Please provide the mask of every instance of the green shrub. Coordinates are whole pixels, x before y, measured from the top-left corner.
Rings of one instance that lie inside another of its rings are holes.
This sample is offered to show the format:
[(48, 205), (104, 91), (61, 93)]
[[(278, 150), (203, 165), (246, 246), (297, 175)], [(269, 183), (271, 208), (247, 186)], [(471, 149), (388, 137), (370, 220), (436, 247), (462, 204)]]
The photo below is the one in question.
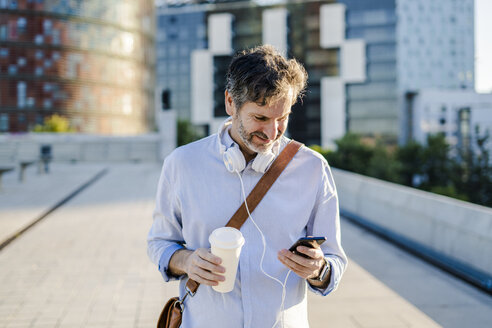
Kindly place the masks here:
[(351, 133), (347, 133), (345, 136), (335, 141), (338, 149), (334, 152), (329, 152), (326, 157), (331, 166), (361, 174), (367, 174), (368, 168), (368, 164), (373, 155), (374, 151), (373, 148), (363, 143), (359, 135)]
[(71, 127), (68, 119), (59, 115), (55, 114), (51, 116), (44, 119), (44, 123), (42, 125), (38, 124), (34, 127), (33, 132), (40, 133), (44, 132), (61, 133), (70, 133), (76, 131)]
[(327, 158), (332, 151), (327, 149), (323, 149), (321, 146), (317, 145), (312, 145), (308, 147), (315, 151), (319, 153), (324, 157)]
[(368, 164), (367, 174), (373, 177), (384, 180), (397, 183), (401, 183), (402, 179), (400, 174), (401, 168), (401, 163), (396, 159), (394, 154), (389, 151), (386, 146), (378, 142), (373, 149), (373, 154)]
[(177, 124), (177, 145), (180, 146), (184, 145), (197, 140), (203, 137), (204, 136), (200, 135), (189, 121), (185, 120), (178, 119)]
[(447, 186), (439, 186), (431, 187), (429, 191), (438, 194), (458, 199), (465, 201), (469, 201), (469, 199), (467, 195), (458, 192), (454, 186), (453, 185), (449, 185)]
[(364, 142), (358, 134), (349, 133), (336, 141), (337, 151), (327, 151), (318, 146), (310, 147), (324, 155), (331, 166), (341, 169), (389, 181), (403, 184), (439, 194), (487, 206), (492, 207), (492, 166), (490, 162), (490, 154), (486, 146), (490, 136), (488, 132), (481, 134), (477, 127), (475, 134), (476, 145), (467, 151), (457, 151), (459, 156), (452, 156), (451, 148), (442, 134), (428, 135), (426, 146), (412, 141), (393, 150), (379, 138), (374, 144)]
[(396, 159), (399, 163), (399, 175), (402, 183), (408, 186), (417, 187), (414, 184), (414, 179), (416, 175), (420, 176), (423, 174), (424, 154), (424, 148), (418, 143), (414, 141), (410, 141), (405, 145), (398, 147), (396, 151)]

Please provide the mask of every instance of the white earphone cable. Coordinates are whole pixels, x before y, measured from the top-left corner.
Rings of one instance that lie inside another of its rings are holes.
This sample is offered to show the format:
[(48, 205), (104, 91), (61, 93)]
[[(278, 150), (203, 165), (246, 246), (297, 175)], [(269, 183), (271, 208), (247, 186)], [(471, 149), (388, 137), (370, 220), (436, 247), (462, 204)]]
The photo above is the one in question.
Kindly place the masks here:
[[(264, 275), (275, 281), (281, 285), (282, 289), (282, 297), (280, 309), (280, 314), (281, 326), (284, 327), (284, 305), (286, 293), (286, 284), (289, 276), (292, 271), (293, 270), (289, 270), (287, 274), (283, 283), (278, 279), (272, 276), (265, 272), (263, 268), (263, 262), (266, 251), (266, 242), (265, 237), (261, 230), (256, 223), (250, 213), (246, 199), (245, 191), (243, 181), (241, 176), (239, 172), (235, 171), (238, 176), (240, 180), (243, 198), (248, 215), (251, 221), (259, 232), (261, 236), (262, 240), (263, 247), (263, 251), (260, 262), (260, 269)], [(279, 318), (277, 318), (276, 321), (272, 327), (273, 328), (276, 326), (279, 321)]]

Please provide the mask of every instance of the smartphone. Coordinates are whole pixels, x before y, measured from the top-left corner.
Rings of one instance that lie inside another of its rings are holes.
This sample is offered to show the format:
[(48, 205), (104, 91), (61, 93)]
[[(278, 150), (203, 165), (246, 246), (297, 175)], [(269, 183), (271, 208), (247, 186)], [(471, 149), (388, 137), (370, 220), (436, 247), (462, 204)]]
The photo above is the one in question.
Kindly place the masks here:
[(296, 254), (308, 258), (306, 257), (309, 257), (304, 254), (298, 252), (297, 249), (298, 246), (305, 246), (311, 248), (315, 248), (320, 245), (324, 242), (326, 241), (326, 237), (315, 237), (310, 236), (306, 237), (303, 237), (298, 239), (288, 250)]

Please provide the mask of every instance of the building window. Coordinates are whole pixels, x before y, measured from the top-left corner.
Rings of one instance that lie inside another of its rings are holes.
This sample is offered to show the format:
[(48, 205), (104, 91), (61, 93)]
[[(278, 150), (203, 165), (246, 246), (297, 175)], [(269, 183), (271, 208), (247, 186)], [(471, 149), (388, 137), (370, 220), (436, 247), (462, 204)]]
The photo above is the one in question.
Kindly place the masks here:
[(18, 33), (24, 33), (26, 32), (27, 22), (26, 18), (22, 17), (20, 17), (19, 19), (18, 17), (17, 23)]
[(9, 65), (8, 70), (8, 74), (11, 75), (15, 75), (17, 72), (17, 65)]
[(0, 131), (5, 132), (9, 130), (9, 118), (8, 114), (0, 114)]
[(17, 61), (17, 64), (21, 67), (25, 66), (27, 61), (26, 62), (26, 58), (24, 57), (19, 57)]
[(60, 31), (57, 29), (53, 29), (52, 38), (52, 44), (57, 45), (59, 45), (61, 41), (60, 40)]
[(50, 35), (52, 31), (52, 25), (53, 25), (51, 20), (45, 20), (43, 23), (44, 32), (46, 35)]
[(20, 108), (24, 108), (26, 105), (26, 91), (27, 87), (25, 82), (18, 82), (17, 85), (17, 106)]
[(0, 25), (0, 40), (6, 40), (7, 38), (7, 26), (5, 25)]
[(39, 114), (37, 114), (36, 117), (36, 124), (42, 125), (44, 122), (43, 116)]
[(49, 92), (53, 90), (53, 88), (52, 84), (48, 83), (44, 83), (43, 88), (44, 92)]
[(46, 109), (48, 109), (52, 107), (52, 103), (51, 99), (45, 99), (43, 103), (43, 107)]
[(43, 44), (44, 40), (44, 39), (43, 35), (36, 35), (35, 38), (35, 40), (34, 40), (36, 44)]
[(459, 131), (459, 142), (462, 149), (464, 153), (468, 153), (471, 148), (471, 131), (470, 127), (471, 123), (470, 112), (470, 108), (463, 108), (458, 111)]
[(33, 108), (35, 105), (35, 98), (33, 97), (28, 97), (27, 100), (27, 105), (29, 108)]
[(158, 19), (158, 27), (160, 28), (164, 28), (166, 24), (165, 19), (165, 17), (163, 16), (159, 16)]

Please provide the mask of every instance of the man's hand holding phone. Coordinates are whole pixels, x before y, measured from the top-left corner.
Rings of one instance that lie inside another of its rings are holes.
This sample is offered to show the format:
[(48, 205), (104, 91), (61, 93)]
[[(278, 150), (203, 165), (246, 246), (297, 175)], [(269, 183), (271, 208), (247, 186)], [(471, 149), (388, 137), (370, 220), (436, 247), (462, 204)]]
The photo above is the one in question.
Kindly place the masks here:
[(307, 237), (303, 238), (300, 238), (295, 244), (291, 246), (290, 250), (284, 249), (278, 253), (278, 259), (286, 266), (303, 279), (314, 279), (319, 277), (321, 271), (325, 265), (324, 255), (319, 246), (327, 239), (323, 237)]

